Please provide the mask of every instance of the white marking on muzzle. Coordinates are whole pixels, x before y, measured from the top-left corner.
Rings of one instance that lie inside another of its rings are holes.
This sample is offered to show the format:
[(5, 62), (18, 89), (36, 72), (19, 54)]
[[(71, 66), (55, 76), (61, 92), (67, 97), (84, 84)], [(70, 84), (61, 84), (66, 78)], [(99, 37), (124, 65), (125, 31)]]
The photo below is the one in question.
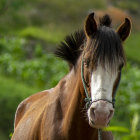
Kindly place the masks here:
[(94, 101), (100, 99), (106, 99), (110, 101), (112, 101), (112, 93), (113, 87), (115, 80), (117, 77), (117, 71), (112, 72), (109, 68), (105, 68), (105, 69), (100, 66), (98, 66), (97, 69), (92, 72), (91, 81), (91, 93), (92, 101)]

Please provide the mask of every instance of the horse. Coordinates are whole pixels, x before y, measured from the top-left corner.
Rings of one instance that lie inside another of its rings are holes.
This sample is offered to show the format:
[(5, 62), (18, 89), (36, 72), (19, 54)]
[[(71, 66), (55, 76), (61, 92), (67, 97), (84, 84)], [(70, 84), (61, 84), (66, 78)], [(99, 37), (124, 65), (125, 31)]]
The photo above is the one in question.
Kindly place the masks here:
[[(101, 129), (107, 126), (112, 118), (114, 113), (115, 96), (118, 85), (121, 78), (121, 71), (126, 62), (123, 46), (123, 43), (130, 34), (131, 26), (131, 22), (129, 18), (125, 18), (124, 22), (119, 26), (117, 30), (113, 29), (111, 23), (111, 18), (107, 14), (100, 18), (98, 24), (94, 17), (94, 11), (87, 16), (85, 21), (84, 28), (68, 36), (66, 36), (65, 41), (61, 42), (58, 48), (56, 49), (55, 54), (59, 57), (67, 61), (69, 65), (69, 73), (61, 79), (55, 87), (32, 95), (21, 102), (18, 107), (16, 111), (14, 125), (14, 131), (13, 135), (11, 139), (14, 140), (98, 140), (98, 129)], [(102, 131), (102, 140), (113, 140), (112, 132), (108, 131)]]

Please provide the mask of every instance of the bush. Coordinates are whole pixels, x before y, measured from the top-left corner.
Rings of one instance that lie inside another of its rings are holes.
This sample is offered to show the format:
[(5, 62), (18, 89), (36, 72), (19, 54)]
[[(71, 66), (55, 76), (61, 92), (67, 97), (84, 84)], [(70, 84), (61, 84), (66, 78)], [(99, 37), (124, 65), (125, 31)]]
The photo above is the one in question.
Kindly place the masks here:
[[(121, 121), (125, 121), (129, 122), (129, 120), (133, 117), (133, 113), (135, 112), (139, 112), (140, 114), (140, 98), (139, 94), (140, 86), (140, 70), (138, 66), (133, 66), (133, 65), (128, 63), (126, 68), (123, 70), (121, 82), (118, 93), (117, 94), (116, 103), (116, 107), (117, 113), (114, 115), (117, 115), (117, 119), (119, 119)], [(125, 116), (127, 117), (124, 117)]]
[[(115, 113), (112, 121), (111, 122), (111, 126), (117, 126), (118, 128), (114, 130), (114, 134), (116, 138), (116, 140), (119, 140), (123, 138), (125, 140), (133, 139), (135, 140), (140, 139), (140, 125), (137, 121), (137, 128), (135, 128), (135, 133), (133, 133), (133, 126), (135, 126), (135, 122), (130, 120), (135, 120), (135, 115), (133, 114), (137, 114), (138, 118), (140, 117), (139, 115), (140, 113), (140, 98), (139, 94), (140, 88), (140, 68), (136, 65), (128, 63), (126, 68), (123, 70), (122, 77), (119, 88), (116, 98), (116, 104)], [(123, 127), (128, 129), (130, 131), (128, 132), (119, 132)], [(111, 128), (110, 130), (112, 130)]]
[(37, 44), (33, 46), (28, 46), (26, 40), (19, 38), (14, 38), (10, 39), (4, 38), (0, 40), (0, 48), (1, 52), (0, 63), (0, 72), (4, 74), (5, 75), (14, 77), (19, 80), (29, 84), (38, 86), (39, 87), (44, 87), (49, 88), (55, 86), (57, 82), (61, 79), (68, 70), (66, 62), (62, 61), (60, 61), (60, 59), (55, 57), (51, 54), (47, 54), (47, 53), (40, 44)]

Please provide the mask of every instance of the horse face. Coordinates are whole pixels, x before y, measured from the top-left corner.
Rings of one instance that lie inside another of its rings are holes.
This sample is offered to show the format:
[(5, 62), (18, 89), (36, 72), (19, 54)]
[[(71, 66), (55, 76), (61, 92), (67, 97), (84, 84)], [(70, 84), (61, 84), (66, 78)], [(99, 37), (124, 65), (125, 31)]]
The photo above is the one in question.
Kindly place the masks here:
[[(91, 97), (93, 102), (88, 110), (88, 114), (89, 122), (90, 126), (98, 128), (102, 128), (107, 126), (109, 123), (109, 122), (113, 116), (114, 112), (114, 109), (112, 103), (109, 103), (112, 102), (113, 92), (114, 86), (115, 88), (120, 79), (117, 77), (120, 77), (120, 72), (119, 65), (118, 65), (115, 67), (117, 68), (112, 71), (109, 67), (107, 68), (103, 68), (103, 67), (99, 65), (96, 69), (97, 70), (93, 70), (91, 76), (91, 81), (90, 85), (91, 89)], [(109, 100), (110, 102), (108, 102)], [(95, 101), (97, 102), (94, 102)]]
[(85, 70), (85, 79), (88, 79), (90, 87), (90, 91), (92, 100), (92, 103), (87, 112), (90, 126), (93, 127), (97, 128), (101, 128), (106, 127), (109, 123), (114, 114), (114, 110), (113, 106), (111, 102), (115, 92), (120, 80), (121, 76), (121, 70), (125, 62), (124, 49), (123, 51), (122, 43), (128, 36), (130, 32), (131, 27), (130, 20), (126, 18), (125, 21), (119, 28), (116, 33), (110, 26), (111, 22), (110, 18), (107, 15), (103, 17), (100, 21), (100, 25), (97, 26), (96, 22), (94, 19), (94, 13), (91, 13), (88, 17), (85, 24), (85, 31), (87, 39), (86, 43), (86, 47), (84, 52), (84, 56), (86, 65)]
[(112, 102), (113, 96), (115, 99), (115, 92), (118, 86), (121, 76), (121, 71), (123, 67), (124, 63), (125, 62), (121, 59), (117, 61), (117, 59), (115, 64), (111, 66), (108, 63), (108, 62), (102, 66), (99, 62), (96, 67), (97, 68), (94, 68), (92, 67), (93, 63), (92, 58), (89, 63), (89, 59), (88, 57), (88, 61), (85, 61), (84, 74), (86, 82), (89, 82), (89, 87), (91, 95), (92, 103), (89, 108), (87, 112), (88, 116), (89, 123), (91, 127), (100, 128), (106, 127), (109, 123), (114, 113), (114, 108)]

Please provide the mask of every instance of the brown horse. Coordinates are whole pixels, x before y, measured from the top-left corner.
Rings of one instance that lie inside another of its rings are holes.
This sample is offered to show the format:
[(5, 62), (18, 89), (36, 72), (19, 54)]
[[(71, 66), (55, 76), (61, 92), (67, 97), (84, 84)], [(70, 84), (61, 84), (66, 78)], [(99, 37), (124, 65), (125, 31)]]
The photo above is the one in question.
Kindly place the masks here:
[[(124, 23), (116, 31), (111, 28), (111, 18), (107, 15), (103, 16), (100, 20), (98, 26), (94, 18), (94, 13), (91, 13), (87, 18), (85, 22), (85, 26), (84, 31), (82, 30), (77, 32), (73, 35), (67, 36), (65, 42), (62, 42), (55, 54), (68, 62), (70, 67), (70, 72), (62, 79), (59, 82), (54, 88), (35, 94), (29, 97), (20, 103), (17, 109), (15, 117), (14, 132), (12, 140), (98, 140), (98, 133), (97, 128), (103, 128), (107, 126), (113, 115), (114, 111), (112, 103), (115, 96), (115, 92), (119, 83), (121, 75), (121, 70), (125, 62), (125, 58), (122, 43), (128, 36), (130, 32), (131, 26), (130, 20), (126, 18)], [(102, 140), (113, 140), (112, 132), (102, 132)], [(85, 110), (85, 100), (86, 95), (88, 100), (87, 108)]]

